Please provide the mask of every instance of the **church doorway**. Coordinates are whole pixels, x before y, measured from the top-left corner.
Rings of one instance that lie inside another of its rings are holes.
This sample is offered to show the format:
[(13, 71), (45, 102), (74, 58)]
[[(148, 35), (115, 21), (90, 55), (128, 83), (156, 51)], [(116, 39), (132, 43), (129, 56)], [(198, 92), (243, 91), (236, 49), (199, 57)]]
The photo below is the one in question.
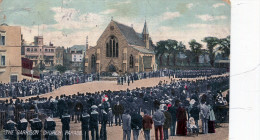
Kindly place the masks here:
[(111, 64), (111, 65), (108, 66), (108, 71), (111, 72), (116, 72), (116, 67), (115, 66)]

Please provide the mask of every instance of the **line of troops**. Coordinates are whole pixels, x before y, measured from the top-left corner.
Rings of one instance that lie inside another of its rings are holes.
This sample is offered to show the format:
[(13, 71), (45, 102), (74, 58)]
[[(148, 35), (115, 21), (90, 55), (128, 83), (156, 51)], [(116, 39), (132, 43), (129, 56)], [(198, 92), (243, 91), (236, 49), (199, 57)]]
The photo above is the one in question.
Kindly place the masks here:
[(125, 83), (129, 84), (135, 82), (133, 81), (149, 78), (159, 77), (163, 77), (184, 78), (192, 78), (205, 77), (209, 77), (213, 75), (221, 75), (227, 73), (227, 70), (222, 68), (210, 68), (208, 69), (189, 70), (181, 70), (163, 69), (158, 71), (144, 72), (127, 74), (123, 76), (118, 77), (117, 79), (117, 83), (118, 85), (122, 85)]
[[(107, 91), (91, 93), (79, 93), (67, 96), (63, 94), (59, 97), (42, 98), (38, 97), (28, 99), (24, 101), (19, 99), (14, 102), (12, 100), (4, 102), (0, 106), (2, 111), (0, 116), (6, 116), (0, 120), (4, 120), (5, 137), (11, 139), (18, 136), (21, 139), (26, 136), (30, 135), (32, 139), (41, 139), (42, 135), (47, 139), (53, 139), (58, 135), (54, 133), (56, 124), (53, 118), (60, 118), (62, 123), (62, 138), (66, 140), (70, 138), (70, 121), (81, 122), (82, 130), (82, 139), (86, 140), (90, 137), (88, 132), (91, 131), (91, 138), (94, 140), (94, 138), (103, 140), (107, 140), (106, 125), (113, 126), (113, 122), (115, 121), (115, 125), (121, 125), (123, 121), (123, 125), (127, 124), (124, 121), (129, 121), (129, 115), (132, 116), (130, 128), (134, 130), (140, 130), (144, 127), (131, 125), (133, 123), (141, 120), (140, 116), (141, 112), (145, 112), (146, 115), (153, 115), (153, 119), (156, 118), (156, 114), (165, 119), (166, 115), (162, 115), (161, 110), (171, 113), (171, 122), (169, 126), (171, 129), (171, 136), (175, 136), (175, 126), (177, 121), (177, 129), (176, 134), (181, 135), (187, 135), (187, 126), (186, 121), (191, 117), (193, 117), (196, 123), (196, 127), (198, 128), (198, 115), (200, 115), (204, 107), (204, 116), (201, 117), (203, 124), (203, 132), (207, 133), (208, 122), (209, 118), (210, 110), (214, 110), (216, 121), (228, 120), (226, 119), (228, 108), (223, 112), (223, 108), (229, 100), (229, 96), (223, 97), (221, 91), (229, 90), (229, 76), (221, 76), (217, 77), (190, 81), (180, 79), (169, 83), (161, 81), (157, 86), (123, 91)], [(160, 131), (160, 138), (162, 139), (163, 135), (162, 130), (163, 127), (156, 127), (161, 125), (168, 124), (163, 121), (157, 120), (161, 123), (156, 123), (156, 120), (153, 120), (156, 132)], [(26, 123), (26, 120), (30, 120), (31, 133), (21, 133), (19, 132), (28, 132), (26, 127), (21, 127), (21, 123)], [(125, 137), (129, 135), (129, 127), (125, 126), (123, 126), (123, 132)], [(138, 139), (139, 131), (134, 131), (134, 139)], [(201, 108), (197, 111), (192, 111), (192, 109), (197, 107)], [(101, 124), (101, 128), (100, 133), (97, 125)], [(134, 119), (136, 115), (139, 116), (137, 120)], [(18, 133), (8, 133), (13, 131), (18, 132)], [(44, 133), (42, 133), (42, 129), (45, 129)], [(165, 130), (165, 139), (167, 134), (168, 135)], [(146, 132), (147, 140), (149, 137)], [(188, 119), (186, 117), (186, 112), (188, 115)], [(179, 114), (175, 112), (179, 110)], [(157, 132), (155, 137), (158, 137)], [(44, 120), (44, 126), (42, 123)]]

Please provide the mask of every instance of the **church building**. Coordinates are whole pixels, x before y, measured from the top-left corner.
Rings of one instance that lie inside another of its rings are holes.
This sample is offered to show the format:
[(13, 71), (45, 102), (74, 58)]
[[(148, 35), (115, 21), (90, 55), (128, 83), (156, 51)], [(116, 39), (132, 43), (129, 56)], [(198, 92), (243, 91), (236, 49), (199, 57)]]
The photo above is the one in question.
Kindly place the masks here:
[(144, 27), (142, 33), (137, 33), (132, 27), (125, 25), (111, 19), (111, 21), (103, 33), (98, 40), (96, 46), (90, 48), (86, 51), (85, 62), (85, 73), (111, 73), (115, 72), (119, 74), (120, 73), (129, 73), (136, 72), (151, 71), (156, 70), (157, 66), (155, 60), (154, 46), (150, 37), (149, 38), (149, 34), (147, 25), (145, 20)]

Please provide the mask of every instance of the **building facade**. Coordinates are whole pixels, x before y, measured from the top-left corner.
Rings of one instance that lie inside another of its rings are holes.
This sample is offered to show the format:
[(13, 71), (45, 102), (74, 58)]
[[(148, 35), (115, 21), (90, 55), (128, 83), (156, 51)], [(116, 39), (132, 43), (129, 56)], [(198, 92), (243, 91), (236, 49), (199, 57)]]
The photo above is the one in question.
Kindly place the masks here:
[(145, 21), (144, 27), (142, 33), (138, 33), (131, 27), (112, 20), (109, 24), (98, 40), (97, 45), (86, 50), (85, 63), (85, 73), (110, 73), (114, 72), (121, 73), (127, 73), (156, 70), (157, 66), (155, 62), (154, 46), (150, 37), (149, 36), (148, 27)]
[(56, 47), (55, 54), (55, 65), (62, 65), (63, 67), (64, 63), (64, 55), (65, 51), (64, 47)]
[(24, 57), (29, 59), (33, 61), (33, 67), (40, 67), (43, 65), (47, 68), (55, 65), (55, 46), (51, 43), (48, 45), (43, 45), (43, 36), (35, 36), (34, 38), (34, 42), (28, 45), (26, 45), (26, 44), (22, 46), (22, 50)]
[(66, 66), (67, 66), (69, 70), (72, 70), (76, 72), (83, 72), (84, 68), (84, 61), (86, 50), (87, 47), (84, 45), (75, 45), (71, 47), (66, 49), (65, 57), (64, 62)]
[(23, 79), (22, 74), (21, 52), (21, 28), (16, 26), (9, 26), (5, 24), (1, 24), (3, 25), (0, 25), (0, 70), (0, 82), (3, 83), (15, 82), (20, 81)]

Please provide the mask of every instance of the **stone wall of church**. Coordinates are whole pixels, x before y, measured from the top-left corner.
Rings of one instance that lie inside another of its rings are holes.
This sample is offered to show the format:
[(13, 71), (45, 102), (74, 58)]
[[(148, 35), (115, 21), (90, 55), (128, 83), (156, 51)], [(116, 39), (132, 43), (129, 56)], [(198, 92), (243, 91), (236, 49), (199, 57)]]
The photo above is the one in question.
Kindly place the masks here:
[[(112, 65), (116, 68), (116, 72), (118, 73), (122, 72), (123, 73), (129, 73), (143, 71), (142, 62), (141, 60), (140, 62), (140, 57), (141, 53), (135, 49), (128, 45), (127, 41), (124, 36), (121, 32), (120, 30), (114, 22), (110, 22), (110, 23), (100, 37), (97, 42), (96, 46), (89, 49), (86, 52), (85, 72), (88, 73), (92, 73), (94, 69), (91, 69), (91, 57), (93, 53), (96, 57), (96, 68), (95, 72), (99, 73), (100, 72), (108, 72), (109, 70), (110, 65)], [(110, 36), (113, 36), (117, 38), (118, 42), (118, 57), (106, 57), (106, 43)], [(134, 58), (134, 67), (130, 69), (130, 55), (132, 54)]]
[[(105, 72), (109, 70), (109, 65), (113, 65), (116, 67), (116, 71), (119, 72), (120, 71), (124, 72), (125, 69), (123, 68), (124, 66), (128, 68), (127, 69), (129, 68), (129, 59), (130, 55), (128, 55), (130, 53), (134, 54), (132, 55), (137, 55), (138, 53), (137, 51), (133, 51), (133, 49), (127, 49), (127, 54), (125, 66), (123, 63), (124, 62), (123, 54), (124, 48), (130, 48), (128, 45), (128, 44), (121, 32), (117, 26), (114, 22), (110, 22), (110, 23), (105, 30), (98, 40), (97, 43), (96, 47), (89, 49), (86, 54), (86, 58), (88, 57), (89, 64), (88, 62), (87, 66), (88, 64), (88, 68), (86, 69), (86, 73), (91, 73), (91, 55), (96, 53), (97, 52), (92, 49), (98, 50), (96, 49), (100, 49), (99, 59), (96, 60), (100, 60), (100, 67), (99, 69), (98, 67), (96, 72)], [(115, 36), (118, 40), (118, 57), (106, 57), (106, 42), (110, 36)], [(134, 70), (129, 69), (132, 71)]]

